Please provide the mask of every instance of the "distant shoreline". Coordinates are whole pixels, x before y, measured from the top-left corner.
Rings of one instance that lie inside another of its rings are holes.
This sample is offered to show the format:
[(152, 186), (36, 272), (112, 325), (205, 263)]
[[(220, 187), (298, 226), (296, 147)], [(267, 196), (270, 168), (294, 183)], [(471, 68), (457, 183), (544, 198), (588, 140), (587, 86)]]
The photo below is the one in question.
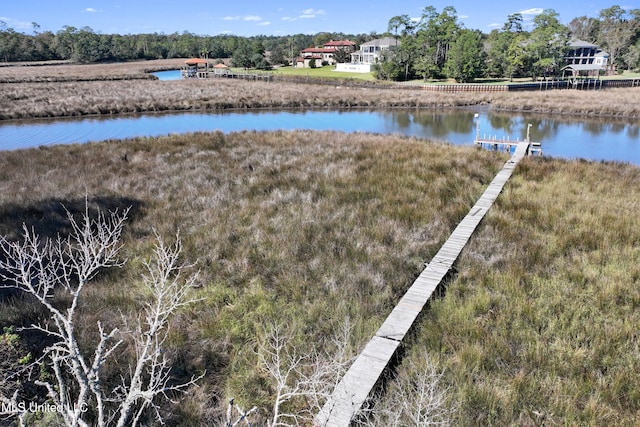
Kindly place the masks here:
[(107, 116), (133, 113), (183, 111), (217, 111), (235, 109), (288, 109), (311, 108), (341, 109), (358, 108), (440, 108), (481, 107), (499, 111), (625, 118), (640, 118), (640, 88), (622, 88), (583, 91), (573, 90), (557, 90), (522, 92), (484, 92), (458, 93), (425, 91), (414, 87), (384, 85), (347, 79), (336, 79), (335, 85), (314, 83), (312, 78), (304, 83), (251, 81), (219, 79), (159, 81), (149, 74), (154, 71), (180, 68), (182, 59), (106, 64), (65, 64), (30, 66), (0, 67), (0, 81), (5, 94), (0, 101), (0, 120), (74, 117), (94, 115)]

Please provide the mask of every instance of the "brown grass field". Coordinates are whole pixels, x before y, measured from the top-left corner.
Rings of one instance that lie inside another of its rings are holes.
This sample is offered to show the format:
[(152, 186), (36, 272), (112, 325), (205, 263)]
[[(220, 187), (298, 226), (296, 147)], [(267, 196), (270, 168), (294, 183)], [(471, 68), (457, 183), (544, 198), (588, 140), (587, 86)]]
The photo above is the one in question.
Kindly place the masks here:
[(49, 65), (25, 67), (0, 67), (0, 120), (95, 115), (167, 111), (267, 108), (390, 108), (398, 107), (415, 108), (451, 108), (482, 105), (497, 110), (553, 114), (640, 118), (640, 88), (612, 89), (597, 91), (556, 90), (552, 91), (481, 93), (447, 93), (422, 91), (418, 89), (392, 85), (353, 86), (342, 84), (295, 83), (276, 81), (272, 82), (219, 79), (166, 81), (152, 80), (147, 71), (179, 68), (184, 60), (164, 60), (119, 64), (67, 65)]
[[(139, 306), (141, 262), (149, 256), (155, 231), (169, 239), (179, 231), (185, 246), (184, 260), (197, 263), (200, 275), (198, 303), (181, 311), (174, 323), (169, 349), (177, 377), (207, 371), (204, 381), (177, 404), (162, 407), (168, 426), (217, 426), (231, 396), (245, 408), (258, 404), (264, 417), (270, 414), (274, 388), (253, 350), (264, 337), (263, 327), (274, 321), (286, 325), (299, 351), (316, 351), (325, 347), (333, 329), (347, 317), (353, 326), (347, 353), (357, 353), (507, 159), (503, 154), (404, 137), (332, 132), (278, 132), (202, 133), (0, 152), (0, 232), (14, 238), (24, 222), (47, 238), (66, 231), (61, 203), (75, 213), (83, 211), (85, 197), (102, 209), (133, 206), (126, 228), (122, 257), (129, 260), (123, 269), (101, 273), (82, 302), (82, 330), (88, 344), (96, 340), (96, 320), (109, 324)], [(406, 366), (419, 363), (426, 353), (442, 369), (454, 425), (594, 425), (636, 426), (640, 424), (640, 227), (640, 168), (628, 164), (528, 158), (521, 163), (463, 253), (442, 292), (429, 306), (404, 347), (398, 378), (412, 375)], [(15, 111), (2, 98), (2, 115), (19, 117), (79, 115), (99, 100), (105, 114), (156, 107), (212, 108), (305, 107), (312, 103), (329, 108), (348, 101), (351, 107), (375, 107), (404, 102), (435, 107), (486, 104), (491, 108), (591, 115), (638, 117), (638, 89), (579, 92), (567, 91), (525, 93), (511, 99), (498, 94), (448, 95), (406, 90), (351, 88), (236, 81), (170, 82), (122, 80), (66, 83), (3, 83), (0, 89), (19, 99), (20, 87), (31, 94), (15, 101)], [(1, 294), (0, 327), (37, 322), (42, 313), (18, 295)], [(35, 336), (23, 335), (23, 343), (33, 352), (42, 345)], [(294, 399), (283, 409), (294, 411), (307, 404)], [(117, 361), (124, 364), (131, 355), (123, 353)]]

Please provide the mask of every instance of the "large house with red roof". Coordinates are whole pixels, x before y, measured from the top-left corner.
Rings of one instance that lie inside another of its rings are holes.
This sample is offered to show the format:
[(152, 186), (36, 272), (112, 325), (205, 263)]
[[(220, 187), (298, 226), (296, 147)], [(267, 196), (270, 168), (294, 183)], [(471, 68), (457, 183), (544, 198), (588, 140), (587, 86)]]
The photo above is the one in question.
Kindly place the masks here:
[(333, 66), (336, 62), (334, 56), (337, 51), (341, 50), (349, 54), (355, 51), (356, 44), (352, 41), (346, 40), (335, 41), (331, 40), (323, 45), (322, 47), (310, 47), (302, 50), (299, 57), (294, 60), (293, 67), (308, 68), (314, 59), (316, 66), (320, 66), (325, 63)]

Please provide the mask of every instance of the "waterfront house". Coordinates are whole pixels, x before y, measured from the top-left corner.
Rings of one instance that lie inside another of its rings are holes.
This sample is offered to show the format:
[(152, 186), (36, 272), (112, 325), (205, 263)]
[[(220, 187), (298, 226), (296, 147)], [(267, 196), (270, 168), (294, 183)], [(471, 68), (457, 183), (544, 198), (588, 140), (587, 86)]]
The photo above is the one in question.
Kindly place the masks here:
[(379, 39), (375, 39), (360, 45), (360, 49), (351, 54), (351, 62), (344, 64), (337, 64), (336, 71), (359, 72), (366, 73), (371, 71), (371, 66), (380, 62), (381, 60), (381, 55), (388, 50), (394, 50), (400, 45), (400, 41), (394, 38), (388, 37)]
[(564, 73), (571, 73), (573, 77), (582, 76), (599, 76), (602, 71), (607, 69), (609, 54), (601, 50), (597, 45), (577, 39), (572, 39), (569, 44), (569, 49), (565, 57), (566, 64), (562, 69)]
[(316, 61), (316, 66), (320, 66), (325, 63), (333, 66), (336, 62), (335, 57), (335, 53), (339, 50), (345, 51), (347, 53), (352, 53), (355, 49), (355, 43), (348, 40), (335, 41), (331, 40), (323, 45), (322, 47), (310, 47), (302, 50), (299, 57), (294, 62), (293, 67), (303, 67), (308, 68), (312, 59)]

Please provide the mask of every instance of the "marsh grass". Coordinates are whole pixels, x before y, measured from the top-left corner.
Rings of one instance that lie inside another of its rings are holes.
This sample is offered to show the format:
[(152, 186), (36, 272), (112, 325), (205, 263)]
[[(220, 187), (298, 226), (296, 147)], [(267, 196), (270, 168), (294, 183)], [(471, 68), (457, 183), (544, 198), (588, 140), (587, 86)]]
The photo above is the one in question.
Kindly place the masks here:
[[(138, 284), (143, 260), (153, 246), (153, 228), (166, 237), (180, 231), (187, 261), (196, 261), (202, 274), (197, 293), (204, 300), (184, 310), (174, 324), (169, 351), (178, 362), (176, 376), (207, 370), (207, 380), (183, 406), (171, 408), (173, 419), (201, 426), (219, 414), (218, 402), (233, 395), (245, 408), (255, 404), (268, 409), (272, 390), (253, 353), (266, 323), (280, 322), (299, 332), (294, 341), (301, 351), (322, 342), (342, 319), (349, 316), (354, 326), (350, 349), (357, 352), (377, 329), (387, 314), (505, 161), (503, 155), (401, 137), (331, 132), (277, 132), (207, 133), (0, 152), (0, 217), (4, 234), (23, 216), (47, 229), (59, 227), (46, 218), (53, 201), (83, 200), (86, 194), (96, 200), (138, 203), (138, 215), (128, 224), (122, 256), (130, 260), (125, 268), (99, 278), (83, 305), (84, 325), (117, 320), (120, 312), (134, 313), (142, 297)], [(444, 369), (443, 381), (457, 410), (454, 420), (456, 425), (637, 425), (640, 402), (638, 327), (640, 320), (640, 229), (636, 226), (640, 205), (640, 169), (631, 165), (534, 158), (522, 162), (463, 253), (442, 297), (432, 301), (406, 346), (407, 363), (427, 351)], [(38, 318), (25, 300), (4, 298), (0, 327)], [(87, 326), (87, 341), (96, 333)]]
[(640, 300), (639, 275), (640, 231), (635, 224), (640, 208), (640, 171), (631, 165), (549, 160), (530, 160), (521, 165), (460, 260), (460, 275), (449, 285), (446, 297), (433, 303), (422, 324), (418, 342), (438, 353), (447, 370), (447, 379), (461, 405), (458, 424), (463, 425), (491, 424), (496, 425), (637, 425), (640, 405), (640, 349), (637, 344)]
[(53, 62), (17, 63), (11, 66), (0, 66), (0, 83), (11, 83), (64, 82), (110, 80), (123, 80), (154, 79), (149, 73), (155, 71), (178, 69), (184, 65), (184, 59), (168, 59), (164, 60), (124, 62), (116, 63), (79, 64), (61, 61)]
[[(52, 236), (64, 226), (47, 218), (55, 201), (83, 200), (85, 193), (92, 200), (136, 201), (139, 213), (127, 225), (122, 257), (129, 260), (125, 268), (100, 276), (82, 304), (83, 325), (117, 322), (121, 313), (135, 313), (144, 297), (139, 281), (143, 260), (152, 250), (154, 229), (169, 238), (179, 231), (184, 246), (184, 259), (197, 262), (201, 277), (197, 294), (203, 301), (183, 311), (176, 322), (170, 351), (179, 362), (176, 373), (207, 371), (206, 391), (217, 399), (234, 396), (245, 408), (255, 404), (268, 409), (271, 395), (267, 379), (256, 364), (255, 346), (266, 323), (279, 322), (300, 331), (295, 342), (304, 350), (322, 342), (343, 318), (353, 319), (352, 351), (356, 351), (374, 333), (390, 309), (490, 180), (506, 158), (498, 154), (403, 137), (331, 132), (281, 132), (203, 133), (0, 152), (0, 203), (3, 232), (9, 232), (27, 211), (29, 220)], [(25, 301), (13, 299), (4, 301), (11, 309), (1, 311), (0, 325), (20, 323)], [(95, 327), (87, 326), (87, 342), (95, 336)], [(201, 421), (212, 413), (190, 415)]]
[(626, 88), (591, 91), (564, 90), (524, 92), (468, 93), (452, 93), (423, 91), (418, 88), (386, 84), (364, 86), (343, 82), (326, 85), (307, 81), (299, 82), (275, 81), (271, 82), (222, 79), (160, 81), (151, 79), (146, 71), (180, 67), (184, 60), (166, 60), (116, 64), (66, 65), (31, 67), (0, 67), (0, 92), (0, 120), (75, 116), (168, 111), (279, 108), (428, 108), (483, 106), (496, 110), (553, 114), (640, 118), (640, 88)]

